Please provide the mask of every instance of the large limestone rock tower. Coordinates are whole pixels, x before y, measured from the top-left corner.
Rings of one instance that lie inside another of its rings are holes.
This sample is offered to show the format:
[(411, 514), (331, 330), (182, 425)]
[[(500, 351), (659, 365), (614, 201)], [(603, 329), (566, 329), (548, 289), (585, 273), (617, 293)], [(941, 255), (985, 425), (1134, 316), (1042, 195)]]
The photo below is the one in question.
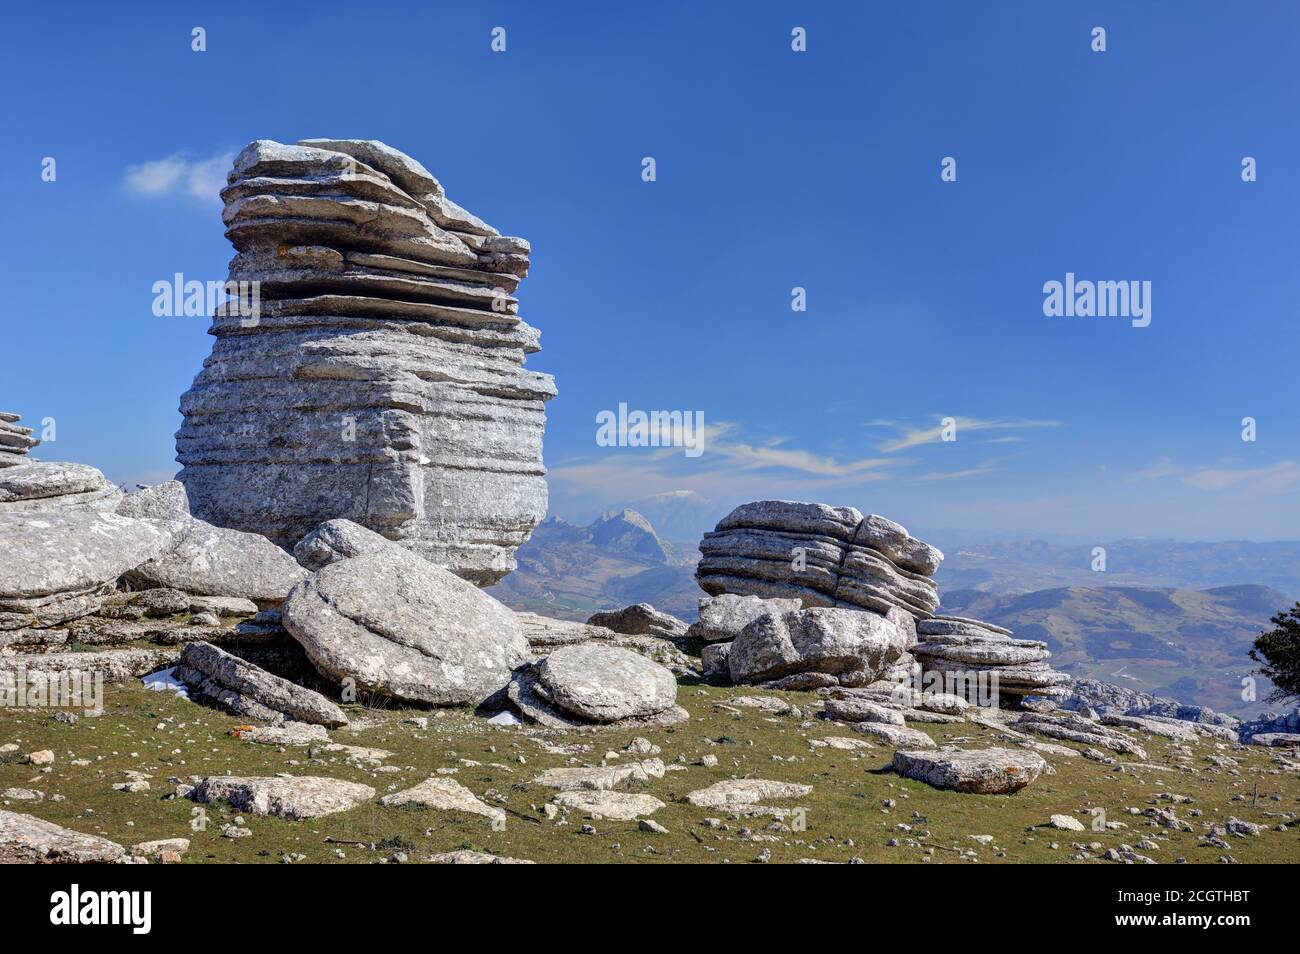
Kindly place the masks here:
[(527, 241), (503, 235), (447, 198), (439, 182), (416, 161), (378, 141), (308, 140), (292, 145), (257, 140), (239, 153), (222, 194), (227, 235), (237, 251), (228, 277), (247, 284), (239, 304), (218, 308), (211, 327), (215, 347), (180, 404), (184, 422), (177, 434), (177, 456), (194, 515), (221, 526), (260, 533), (289, 546), (326, 519), (345, 517), (381, 533), (479, 585), (491, 584), (514, 568), (513, 553), (545, 514), (547, 495), (542, 458), (544, 402), (556, 394), (551, 376), (524, 369), (525, 355), (539, 350), (539, 332), (519, 318), (514, 293), (529, 267)]

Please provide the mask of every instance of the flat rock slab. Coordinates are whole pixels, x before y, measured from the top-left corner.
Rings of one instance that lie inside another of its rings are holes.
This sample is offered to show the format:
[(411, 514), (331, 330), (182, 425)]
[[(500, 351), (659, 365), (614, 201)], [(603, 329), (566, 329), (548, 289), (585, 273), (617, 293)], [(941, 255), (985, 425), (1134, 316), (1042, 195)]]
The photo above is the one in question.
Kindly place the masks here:
[(1000, 748), (970, 750), (895, 751), (893, 761), (894, 770), (900, 775), (924, 782), (937, 788), (980, 794), (1004, 794), (1018, 791), (1035, 781), (1047, 768), (1047, 763), (1038, 755), (1028, 751)]
[(599, 612), (588, 618), (587, 622), (592, 625), (600, 626), (624, 635), (648, 635), (671, 639), (684, 636), (689, 628), (686, 623), (670, 614), (657, 610), (649, 603), (638, 603), (618, 610)]
[(318, 817), (347, 811), (374, 798), (376, 793), (371, 786), (327, 777), (252, 777), (214, 776), (203, 779), (192, 794), (194, 800), (205, 803), (224, 798), (234, 809), (258, 815), (270, 815), (295, 820)]
[(544, 649), (587, 642), (593, 640), (609, 640), (617, 635), (612, 630), (586, 623), (555, 619), (528, 612), (517, 612), (516, 617), (530, 646), (535, 649)]
[(470, 583), (402, 548), (388, 548), (328, 565), (292, 590), (281, 612), (285, 628), (303, 646), (314, 665), (333, 680), (353, 679), (359, 688), (393, 698), (436, 705), (476, 705), (507, 686), (513, 670), (527, 659), (528, 646), (513, 612)]
[(200, 642), (187, 644), (181, 653), (175, 676), (200, 695), (210, 698), (235, 714), (258, 718), (284, 719), (334, 728), (346, 725), (349, 720), (339, 707), (321, 694), (293, 683), (208, 643)]
[(866, 722), (889, 724), (897, 726), (905, 725), (904, 714), (900, 711), (881, 704), (863, 699), (832, 699), (827, 701), (823, 711), (826, 718), (838, 721), (857, 723)]
[(653, 716), (673, 706), (676, 700), (677, 684), (671, 672), (640, 654), (622, 648), (589, 643), (560, 647), (536, 665), (537, 678), (553, 704), (566, 712), (592, 722), (607, 723)]
[(852, 726), (853, 731), (869, 735), (893, 746), (917, 748), (935, 748), (935, 742), (925, 732), (907, 727), (875, 722), (858, 722)]
[(106, 839), (74, 831), (26, 814), (0, 810), (0, 863), (68, 863), (77, 864), (122, 862), (127, 856), (126, 847)]
[(0, 473), (0, 513), (36, 510), (56, 510), (87, 505), (95, 509), (113, 509), (121, 492), (96, 468), (86, 465), (68, 462), (30, 462), (18, 467), (4, 468)]
[[(158, 557), (132, 570), (129, 579), (138, 584), (176, 589), (195, 596), (213, 598), (219, 601), (256, 601), (273, 603), (282, 601), (292, 587), (306, 576), (306, 572), (284, 551), (259, 534), (217, 527), (191, 516), (188, 496), (183, 483), (173, 480), (128, 493), (117, 504), (117, 515), (145, 521), (170, 533), (172, 542)], [(218, 612), (247, 604), (217, 602)]]
[(324, 726), (302, 722), (287, 722), (279, 726), (262, 726), (235, 732), (241, 740), (258, 744), (303, 746), (330, 741)]
[(429, 863), (446, 864), (536, 864), (533, 861), (494, 855), (489, 853), (464, 849), (434, 854), (428, 858)]
[(609, 791), (635, 784), (644, 784), (663, 777), (666, 769), (661, 759), (650, 759), (646, 761), (595, 767), (565, 767), (548, 769), (533, 780), (531, 783), (564, 791)]
[(1251, 739), (1251, 744), (1262, 746), (1277, 747), (1300, 746), (1300, 734), (1292, 733), (1262, 733), (1254, 735)]
[(687, 803), (699, 807), (722, 809), (743, 806), (753, 806), (768, 801), (785, 801), (801, 799), (811, 793), (812, 785), (755, 779), (730, 779), (715, 783), (705, 788), (693, 791), (684, 796)]
[(96, 652), (71, 652), (61, 653), (0, 655), (0, 679), (7, 675), (11, 678), (21, 671), (26, 672), (28, 679), (43, 676), (79, 673), (84, 674), (102, 673), (105, 682), (118, 683), (142, 676), (173, 663), (179, 655), (178, 647), (161, 647), (157, 649), (146, 648), (111, 650)]
[(149, 523), (89, 509), (0, 514), (0, 611), (32, 612), (50, 597), (84, 595), (116, 580), (119, 576), (159, 554), (173, 540), (169, 532)]
[(412, 805), (443, 811), (457, 811), (484, 816), (493, 819), (504, 820), (505, 812), (500, 808), (490, 806), (483, 802), (461, 783), (447, 777), (431, 777), (411, 788), (381, 797), (380, 804), (387, 807)]
[(650, 795), (607, 791), (566, 791), (559, 794), (553, 802), (562, 809), (581, 812), (593, 818), (627, 821), (647, 816), (664, 807), (665, 803)]
[(1017, 730), (1031, 732), (1052, 738), (1105, 748), (1124, 754), (1133, 755), (1144, 761), (1148, 758), (1145, 750), (1133, 740), (1116, 730), (1071, 713), (1057, 713), (1050, 715), (1027, 712), (1009, 726)]

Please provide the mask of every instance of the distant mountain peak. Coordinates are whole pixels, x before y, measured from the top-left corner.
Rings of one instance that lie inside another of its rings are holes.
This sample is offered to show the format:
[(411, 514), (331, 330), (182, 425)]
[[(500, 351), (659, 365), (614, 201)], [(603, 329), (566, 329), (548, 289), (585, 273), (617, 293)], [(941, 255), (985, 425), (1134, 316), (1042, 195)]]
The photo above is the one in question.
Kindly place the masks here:
[(666, 563), (670, 559), (667, 550), (649, 521), (638, 512), (629, 508), (625, 508), (606, 513), (587, 527), (592, 543), (606, 552), (649, 560), (658, 563)]

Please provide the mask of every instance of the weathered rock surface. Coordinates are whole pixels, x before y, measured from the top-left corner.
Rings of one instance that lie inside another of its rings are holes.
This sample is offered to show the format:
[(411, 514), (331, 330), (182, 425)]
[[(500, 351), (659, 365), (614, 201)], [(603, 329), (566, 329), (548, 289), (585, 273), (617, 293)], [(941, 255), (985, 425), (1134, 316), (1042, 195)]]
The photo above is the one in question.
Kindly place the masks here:
[(707, 594), (750, 594), (768, 598), (798, 598), (804, 606), (844, 606), (870, 609), (882, 614), (894, 606), (920, 618), (930, 617), (938, 605), (938, 589), (930, 578), (942, 560), (940, 551), (910, 536), (902, 526), (877, 515), (864, 516), (854, 508), (768, 499), (739, 506), (699, 543), (702, 556), (695, 577)]
[[(559, 705), (553, 697), (551, 689), (541, 681), (536, 663), (522, 666), (514, 672), (508, 687), (508, 697), (518, 711), (531, 721), (548, 728), (585, 730), (605, 727), (634, 728), (674, 725), (690, 718), (685, 709), (673, 703), (658, 711), (638, 716), (630, 715), (611, 722), (599, 722)], [(650, 660), (649, 665), (657, 665)]]
[(533, 861), (493, 855), (489, 853), (465, 849), (446, 852), (436, 853), (428, 857), (429, 863), (446, 864), (536, 864)]
[(733, 641), (747, 625), (761, 616), (796, 611), (802, 608), (802, 601), (795, 599), (763, 599), (757, 596), (723, 593), (716, 596), (701, 598), (699, 602), (699, 615), (697, 621), (688, 628), (688, 636), (698, 638), (706, 642)]
[(562, 646), (593, 642), (625, 649), (642, 655), (663, 666), (676, 675), (698, 675), (698, 667), (693, 659), (682, 650), (673, 639), (655, 635), (632, 635), (616, 632), (603, 626), (551, 618), (528, 612), (518, 612), (516, 617), (527, 640), (534, 651), (540, 652)]
[(684, 797), (687, 803), (699, 807), (726, 810), (753, 806), (768, 801), (788, 801), (803, 798), (812, 792), (812, 785), (756, 779), (730, 779), (717, 782), (702, 789), (691, 791)]
[(911, 637), (902, 613), (892, 608), (890, 616), (841, 608), (818, 607), (761, 616), (752, 621), (732, 643), (727, 659), (732, 682), (741, 683), (778, 679), (797, 673), (819, 673), (835, 677), (842, 685), (865, 685), (876, 680), (906, 649)]
[(346, 811), (374, 798), (376, 790), (366, 785), (328, 777), (257, 777), (211, 776), (202, 780), (191, 795), (194, 800), (205, 803), (224, 798), (234, 809), (258, 815), (272, 815), (292, 820), (318, 817)]
[(1017, 791), (1032, 783), (1046, 770), (1047, 764), (1040, 756), (1028, 751), (1000, 748), (958, 750), (946, 749), (935, 751), (895, 751), (893, 761), (894, 770), (903, 776), (921, 781), (938, 788), (981, 794), (1003, 794)]
[(514, 669), (524, 662), (529, 650), (513, 612), (466, 581), (402, 548), (387, 548), (326, 566), (292, 590), (281, 611), (285, 628), (303, 646), (316, 668), (336, 681), (352, 678), (358, 688), (399, 699), (438, 705), (479, 704), (506, 686)]
[(444, 777), (431, 777), (411, 788), (384, 796), (379, 800), (381, 805), (388, 807), (412, 805), (443, 811), (457, 811), (484, 816), (493, 819), (504, 820), (506, 814), (503, 809), (487, 805), (462, 784), (452, 779)]
[(935, 744), (932, 738), (922, 731), (908, 727), (879, 722), (860, 721), (852, 725), (853, 731), (871, 736), (891, 746), (914, 748), (934, 748)]
[(833, 720), (852, 723), (861, 722), (883, 723), (901, 726), (905, 725), (903, 712), (868, 700), (848, 698), (828, 700), (823, 711), (825, 717)]
[(289, 720), (334, 728), (346, 725), (349, 720), (338, 706), (322, 695), (265, 671), (252, 663), (205, 642), (187, 644), (182, 651), (174, 674), (175, 678), (189, 686), (193, 694), (210, 699), (234, 714), (270, 721)]
[(614, 820), (633, 820), (652, 814), (665, 806), (664, 802), (650, 795), (607, 791), (566, 791), (560, 793), (554, 801), (557, 806), (566, 810), (581, 812), (591, 817)]
[(345, 518), (323, 522), (294, 546), (294, 556), (300, 565), (315, 572), (332, 563), (397, 545), (383, 536)]
[(530, 646), (536, 649), (545, 649), (588, 642), (592, 640), (609, 640), (615, 635), (612, 630), (586, 623), (551, 618), (528, 612), (517, 612), (516, 617)]
[(112, 511), (122, 492), (98, 470), (88, 465), (68, 462), (43, 462), (27, 461), (20, 466), (0, 468), (0, 515), (37, 511), (53, 511), (88, 508), (92, 510)]
[[(153, 525), (88, 508), (72, 508), (58, 510), (0, 514), (0, 629), (37, 628), (56, 624), (88, 614), (99, 608), (101, 596), (120, 575), (160, 553), (172, 540), (167, 532)], [(3, 472), (10, 473), (27, 469), (19, 466)]]
[(260, 282), (260, 307), (221, 307), (213, 320), (214, 350), (180, 404), (185, 419), (177, 436), (177, 455), (196, 515), (219, 526), (261, 533), (288, 547), (325, 520), (346, 517), (481, 585), (494, 582), (514, 567), (513, 552), (546, 512), (546, 493), (541, 456), (544, 402), (556, 394), (551, 377), (524, 369), (525, 355), (539, 350), (539, 333), (520, 319), (513, 293), (528, 269), (528, 242), (503, 236), (454, 204), (418, 162), (379, 142), (313, 139), (293, 146), (262, 140), (250, 144), (237, 157), (222, 194), (227, 235), (237, 251), (228, 275), (232, 281)]
[(186, 488), (175, 480), (126, 495), (118, 505), (117, 514), (146, 521), (172, 534), (172, 543), (155, 558), (132, 569), (126, 576), (136, 585), (174, 588), (195, 595), (240, 598), (266, 602), (282, 602), (290, 589), (308, 575), (291, 556), (261, 535), (216, 527), (190, 515)]
[(0, 863), (48, 864), (55, 863), (87, 864), (96, 863), (121, 863), (127, 856), (127, 850), (121, 845), (104, 838), (74, 831), (26, 814), (0, 810)]
[(592, 722), (607, 723), (652, 716), (674, 706), (676, 698), (676, 681), (668, 670), (640, 655), (624, 649), (588, 643), (558, 648), (536, 665), (538, 682), (552, 703), (567, 713)]
[(155, 648), (133, 648), (94, 652), (66, 652), (0, 655), (0, 681), (6, 677), (13, 678), (18, 672), (26, 672), (28, 679), (76, 673), (87, 674), (102, 673), (105, 682), (116, 683), (139, 677), (169, 665), (177, 659), (180, 651), (178, 647), (159, 647)]
[(1025, 712), (1011, 726), (1017, 730), (1031, 732), (1053, 738), (1106, 748), (1120, 753), (1133, 755), (1143, 760), (1147, 758), (1145, 750), (1130, 738), (1118, 731), (1072, 713), (1065, 712), (1048, 714)]
[(704, 677), (715, 677), (720, 676), (730, 680), (729, 657), (733, 642), (716, 642), (705, 645), (701, 651), (701, 663)]
[(668, 639), (676, 639), (684, 636), (689, 628), (686, 623), (669, 614), (656, 610), (651, 604), (640, 603), (617, 610), (595, 613), (587, 620), (588, 624), (603, 627), (617, 633), (627, 635), (648, 635)]
[(655, 779), (663, 778), (666, 769), (662, 760), (656, 758), (642, 761), (593, 767), (565, 767), (548, 769), (532, 780), (532, 784), (558, 789), (563, 792), (572, 791), (610, 791), (630, 785), (647, 783)]

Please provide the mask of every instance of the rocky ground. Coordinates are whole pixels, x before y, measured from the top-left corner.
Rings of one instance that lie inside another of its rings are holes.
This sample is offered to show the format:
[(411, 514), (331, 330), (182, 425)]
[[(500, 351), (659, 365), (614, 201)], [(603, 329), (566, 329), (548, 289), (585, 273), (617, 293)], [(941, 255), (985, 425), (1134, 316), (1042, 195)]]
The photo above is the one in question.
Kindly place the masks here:
[[(690, 713), (689, 721), (668, 727), (566, 731), (490, 723), (468, 711), (343, 706), (351, 723), (340, 730), (315, 727), (303, 744), (277, 744), (274, 731), (242, 731), (240, 719), (169, 693), (130, 684), (106, 687), (104, 715), (71, 719), (48, 710), (6, 710), (0, 733), (0, 811), (26, 814), (125, 846), (183, 838), (189, 845), (151, 846), (144, 853), (174, 861), (372, 863), (483, 860), (470, 852), (536, 862), (1078, 862), (1300, 862), (1300, 762), (1294, 750), (1242, 745), (1210, 737), (1176, 740), (1129, 728), (1115, 728), (1146, 752), (1145, 759), (1066, 740), (1048, 739), (966, 719), (948, 724), (907, 722), (943, 745), (1037, 751), (1050, 767), (1033, 783), (1011, 795), (985, 795), (938, 789), (900, 776), (891, 769), (895, 746), (820, 716), (824, 695), (703, 684), (682, 678), (677, 702)], [(228, 786), (205, 804), (187, 790), (207, 776), (317, 778), (353, 783), (334, 793), (329, 785), (248, 793)], [(324, 808), (336, 813), (292, 819), (258, 812), (309, 815)]]

